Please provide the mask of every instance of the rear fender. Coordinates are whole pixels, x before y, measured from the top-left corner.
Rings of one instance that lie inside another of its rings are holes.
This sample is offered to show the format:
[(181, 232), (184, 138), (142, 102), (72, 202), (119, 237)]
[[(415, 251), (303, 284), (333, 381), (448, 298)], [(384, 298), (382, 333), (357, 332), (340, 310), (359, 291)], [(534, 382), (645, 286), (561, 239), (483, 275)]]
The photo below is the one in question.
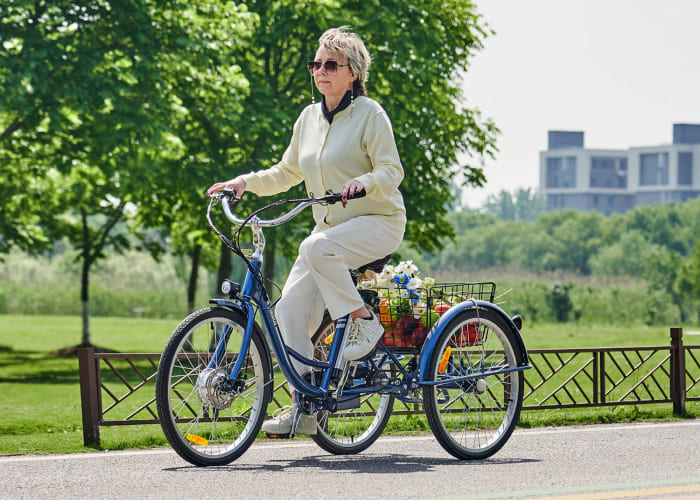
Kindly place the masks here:
[(428, 372), (428, 368), (431, 356), (441, 334), (454, 317), (465, 310), (476, 307), (493, 311), (501, 318), (510, 330), (520, 353), (520, 359), (518, 359), (518, 366), (524, 366), (528, 365), (528, 357), (524, 342), (519, 330), (516, 325), (507, 313), (493, 303), (485, 301), (471, 299), (453, 306), (438, 319), (431, 329), (422, 348), (420, 358), (420, 371), (421, 377)]

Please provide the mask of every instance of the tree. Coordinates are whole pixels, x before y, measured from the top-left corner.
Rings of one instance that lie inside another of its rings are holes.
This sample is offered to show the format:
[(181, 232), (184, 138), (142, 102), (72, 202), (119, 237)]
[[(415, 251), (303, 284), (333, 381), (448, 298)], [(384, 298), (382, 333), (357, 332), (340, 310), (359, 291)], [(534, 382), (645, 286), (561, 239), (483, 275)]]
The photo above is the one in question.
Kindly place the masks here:
[(676, 282), (676, 286), (681, 294), (689, 304), (694, 304), (698, 312), (698, 321), (700, 321), (700, 237), (696, 239), (693, 255), (680, 264), (681, 265)]
[[(118, 222), (137, 210), (140, 203), (157, 195), (164, 179), (170, 179), (168, 156), (178, 149), (176, 137), (171, 132), (174, 121), (182, 116), (172, 80), (207, 71), (223, 75), (230, 80), (241, 79), (236, 66), (220, 71), (211, 65), (221, 40), (211, 35), (207, 15), (216, 9), (218, 23), (228, 20), (233, 31), (246, 20), (231, 2), (131, 0), (33, 1), (16, 0), (0, 4), (3, 47), (5, 51), (0, 76), (4, 89), (0, 102), (3, 130), (0, 134), (2, 152), (14, 162), (9, 166), (21, 181), (31, 186), (23, 169), (27, 164), (35, 165), (31, 175), (45, 182), (58, 181), (52, 185), (64, 207), (64, 213), (52, 224), (43, 224), (53, 238), (67, 237), (78, 249), (81, 266), (81, 301), (83, 305), (83, 346), (90, 343), (89, 308), (89, 272), (91, 267), (110, 247), (118, 251), (129, 246), (130, 239), (115, 230)], [(209, 57), (191, 58), (192, 53)], [(36, 210), (35, 215), (43, 215), (44, 211)]]
[(516, 220), (520, 220), (533, 221), (546, 212), (546, 198), (541, 194), (534, 191), (530, 188), (520, 188), (515, 193)]
[(348, 3), (348, 7), (355, 11), (357, 31), (361, 33), (374, 57), (374, 66), (368, 84), (370, 94), (376, 95), (391, 117), (406, 176), (401, 188), (407, 202), (408, 223), (405, 237), (413, 247), (431, 251), (441, 248), (443, 236), (454, 237), (451, 228), (446, 221), (447, 208), (454, 199), (450, 189), (451, 179), (464, 178), (463, 185), (481, 186), (485, 181), (482, 165), (484, 157), (495, 153), (496, 126), (489, 120), (482, 120), (479, 110), (466, 108), (462, 91), (462, 78), (473, 55), (483, 48), (483, 42), (491, 32), (483, 22), (473, 3), (455, 0), (443, 1), (426, 0), (411, 2), (393, 0), (378, 2), (360, 1)]
[(618, 241), (602, 247), (590, 260), (593, 275), (599, 277), (613, 277), (624, 275), (635, 277), (643, 276), (647, 263), (658, 247), (648, 242), (642, 233), (636, 229), (620, 234)]
[(672, 303), (678, 307), (681, 323), (685, 322), (688, 316), (688, 311), (687, 307), (689, 298), (684, 294), (683, 285), (679, 286), (679, 275), (681, 271), (683, 260), (682, 256), (676, 251), (661, 247), (656, 247), (646, 264), (644, 277), (647, 281), (650, 288), (663, 291), (671, 298)]
[(497, 195), (490, 195), (482, 208), (486, 212), (501, 220), (511, 221), (516, 220), (533, 221), (545, 213), (546, 202), (544, 196), (535, 192), (530, 188), (520, 188), (512, 193), (502, 189)]
[[(66, 212), (50, 236), (70, 235), (81, 250), (86, 288), (90, 266), (111, 246), (124, 249), (131, 239), (111, 231), (125, 218), (164, 230), (179, 251), (192, 253), (195, 263), (204, 240), (201, 233), (201, 192), (213, 181), (269, 166), (279, 160), (289, 141), (294, 121), (309, 100), (310, 79), (304, 63), (314, 55), (318, 37), (327, 27), (351, 24), (362, 35), (374, 57), (368, 89), (390, 113), (406, 173), (402, 189), (407, 200), (409, 222), (405, 238), (416, 248), (439, 249), (444, 238), (455, 236), (444, 217), (453, 198), (448, 182), (458, 176), (477, 186), (484, 182), (482, 159), (495, 151), (496, 126), (462, 103), (461, 76), (490, 31), (469, 2), (422, 0), (408, 4), (402, 1), (251, 1), (240, 7), (228, 1), (137, 0), (11, 0), (0, 5), (3, 59), (0, 75), (4, 93), (0, 97), (0, 147), (18, 180), (16, 186), (32, 186), (29, 178), (58, 183)], [(285, 232), (270, 232), (265, 274), (274, 275), (275, 252), (294, 256), (300, 237), (309, 231), (310, 217), (297, 219)], [(30, 232), (43, 211), (25, 199), (25, 231), (3, 226), (3, 243), (40, 241), (43, 234)], [(49, 229), (52, 218), (44, 218), (40, 227)], [(16, 205), (8, 205), (14, 215), (20, 212)]]
[[(401, 188), (407, 201), (408, 225), (405, 238), (415, 247), (430, 250), (440, 249), (442, 238), (455, 235), (445, 218), (449, 204), (454, 200), (448, 183), (460, 173), (468, 184), (481, 185), (485, 181), (481, 164), (484, 155), (493, 154), (497, 129), (492, 122), (481, 119), (478, 111), (464, 107), (461, 92), (461, 76), (474, 52), (481, 49), (483, 41), (489, 32), (470, 2), (422, 0), (416, 2), (361, 0), (340, 2), (314, 1), (301, 3), (289, 0), (271, 2), (253, 0), (246, 5), (259, 17), (252, 39), (238, 54), (246, 79), (252, 83), (244, 104), (250, 118), (228, 145), (242, 150), (242, 160), (221, 174), (228, 178), (244, 172), (266, 168), (280, 159), (289, 142), (294, 122), (302, 109), (310, 103), (311, 80), (304, 64), (315, 55), (318, 38), (326, 28), (349, 24), (361, 35), (373, 57), (367, 92), (382, 104), (391, 118), (405, 172), (405, 179)], [(272, 231), (267, 235), (266, 276), (273, 276), (274, 253), (281, 252), (290, 257), (295, 256), (300, 237), (310, 229), (311, 218), (298, 217), (284, 232)], [(302, 193), (301, 187), (283, 196), (296, 196)], [(458, 164), (457, 157), (469, 159)]]
[(484, 211), (501, 220), (508, 221), (516, 220), (516, 207), (512, 196), (507, 190), (502, 190), (496, 195), (490, 195), (487, 199), (483, 207)]

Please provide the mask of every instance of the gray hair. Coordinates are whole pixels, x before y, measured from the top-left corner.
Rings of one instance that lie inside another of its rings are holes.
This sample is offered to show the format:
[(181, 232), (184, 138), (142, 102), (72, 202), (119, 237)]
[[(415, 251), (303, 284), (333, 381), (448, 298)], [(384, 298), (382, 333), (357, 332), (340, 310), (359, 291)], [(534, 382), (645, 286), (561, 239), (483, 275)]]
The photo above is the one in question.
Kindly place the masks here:
[(319, 46), (324, 48), (330, 52), (343, 56), (347, 59), (351, 72), (356, 78), (353, 84), (354, 91), (356, 95), (366, 95), (365, 83), (368, 79), (369, 75), (369, 69), (371, 62), (371, 57), (360, 36), (350, 31), (350, 27), (346, 26), (329, 29), (323, 33), (319, 39)]

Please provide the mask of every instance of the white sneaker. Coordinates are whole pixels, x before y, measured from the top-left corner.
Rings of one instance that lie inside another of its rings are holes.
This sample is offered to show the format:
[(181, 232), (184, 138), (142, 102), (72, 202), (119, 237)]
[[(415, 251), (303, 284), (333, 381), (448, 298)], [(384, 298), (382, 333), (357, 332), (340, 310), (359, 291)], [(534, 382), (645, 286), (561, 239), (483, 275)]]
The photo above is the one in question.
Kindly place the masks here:
[(348, 361), (361, 359), (372, 351), (384, 332), (384, 329), (376, 316), (370, 312), (371, 318), (357, 318), (351, 321), (347, 329), (348, 339), (343, 354), (344, 361)]
[[(297, 410), (296, 404), (284, 407), (277, 410), (276, 415), (273, 415), (273, 419), (268, 420), (264, 422), (261, 428), (265, 433), (275, 435), (287, 435), (291, 432), (294, 416)], [(296, 434), (315, 435), (317, 431), (317, 419), (312, 415), (302, 414), (295, 432)]]

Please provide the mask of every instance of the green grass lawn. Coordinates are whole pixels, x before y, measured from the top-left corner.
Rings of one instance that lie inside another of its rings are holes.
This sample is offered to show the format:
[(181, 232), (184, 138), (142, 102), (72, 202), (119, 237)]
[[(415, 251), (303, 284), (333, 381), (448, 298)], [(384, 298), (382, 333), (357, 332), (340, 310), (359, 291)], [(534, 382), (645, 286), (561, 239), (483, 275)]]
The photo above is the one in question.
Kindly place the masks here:
[[(82, 418), (77, 357), (58, 357), (50, 353), (81, 343), (81, 322), (78, 316), (28, 316), (0, 315), (0, 429), (0, 454), (67, 452), (83, 451)], [(94, 345), (122, 352), (160, 352), (179, 320), (160, 320), (129, 318), (110, 318), (92, 317), (92, 339)], [(166, 444), (159, 427), (152, 426), (130, 426), (102, 429), (103, 438), (102, 449), (129, 447), (127, 443), (134, 445)]]
[[(58, 357), (53, 352), (81, 343), (81, 324), (80, 317), (0, 315), (0, 441), (0, 454), (59, 453), (91, 451), (83, 446), (82, 421), (77, 357)], [(668, 328), (639, 326), (628, 327), (586, 326), (571, 324), (526, 324), (522, 332), (528, 349), (550, 348), (667, 345), (670, 341)], [(121, 352), (142, 352), (159, 353), (179, 320), (166, 320), (92, 317), (92, 340), (94, 345)], [(568, 422), (614, 421), (648, 418), (671, 418), (670, 404), (652, 409), (631, 407), (590, 410), (567, 411), (537, 410), (523, 415), (523, 426), (562, 424)], [(117, 449), (166, 445), (159, 425), (101, 427), (102, 449)], [(393, 417), (386, 432), (425, 432), (428, 428), (423, 416)], [(687, 337), (686, 343), (699, 344), (700, 337)], [(692, 412), (697, 412), (697, 406), (688, 405)]]

